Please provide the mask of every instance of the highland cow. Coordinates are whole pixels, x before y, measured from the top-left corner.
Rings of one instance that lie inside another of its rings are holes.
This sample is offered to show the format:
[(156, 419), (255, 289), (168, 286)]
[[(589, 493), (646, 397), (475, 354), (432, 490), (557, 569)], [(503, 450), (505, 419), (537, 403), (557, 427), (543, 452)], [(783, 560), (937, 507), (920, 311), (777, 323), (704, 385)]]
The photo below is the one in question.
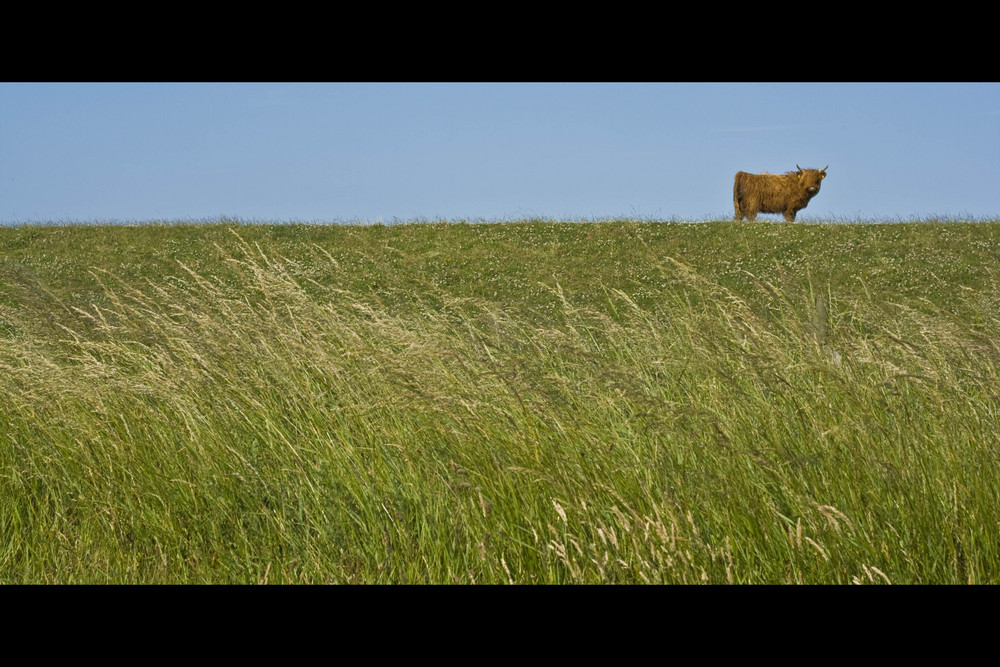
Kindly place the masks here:
[(733, 192), (734, 196), (735, 219), (754, 221), (758, 213), (782, 213), (786, 221), (794, 221), (797, 212), (806, 207), (811, 199), (819, 192), (822, 179), (826, 176), (826, 166), (821, 170), (800, 168), (797, 164), (797, 171), (783, 174), (753, 174), (740, 171), (736, 173)]

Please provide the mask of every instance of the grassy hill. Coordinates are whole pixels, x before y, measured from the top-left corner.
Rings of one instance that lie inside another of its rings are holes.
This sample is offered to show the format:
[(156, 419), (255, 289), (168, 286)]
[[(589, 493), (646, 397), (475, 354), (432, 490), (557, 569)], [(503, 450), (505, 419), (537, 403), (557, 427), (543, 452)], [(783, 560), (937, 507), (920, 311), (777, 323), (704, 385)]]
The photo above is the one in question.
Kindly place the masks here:
[(0, 228), (0, 581), (10, 583), (510, 583), (1000, 583), (1000, 480), (995, 473), (1000, 453), (1000, 223), (792, 224), (527, 221), (497, 224), (36, 226)]

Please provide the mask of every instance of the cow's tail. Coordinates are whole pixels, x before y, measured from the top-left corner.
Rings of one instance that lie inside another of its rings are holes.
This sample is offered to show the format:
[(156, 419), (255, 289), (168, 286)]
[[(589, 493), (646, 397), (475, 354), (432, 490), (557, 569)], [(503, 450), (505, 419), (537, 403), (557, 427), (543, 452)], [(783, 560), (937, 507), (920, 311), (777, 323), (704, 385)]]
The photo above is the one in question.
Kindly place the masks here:
[(734, 219), (741, 220), (745, 217), (742, 208), (742, 199), (743, 199), (741, 190), (743, 171), (736, 172), (734, 179), (733, 195), (734, 211)]

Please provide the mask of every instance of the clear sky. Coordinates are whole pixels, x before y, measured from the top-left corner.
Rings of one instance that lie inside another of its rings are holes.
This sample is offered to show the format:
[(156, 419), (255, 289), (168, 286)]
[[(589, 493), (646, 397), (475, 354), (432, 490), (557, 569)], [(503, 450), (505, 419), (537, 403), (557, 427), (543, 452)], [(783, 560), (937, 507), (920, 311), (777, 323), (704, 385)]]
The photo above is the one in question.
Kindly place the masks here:
[(736, 171), (779, 173), (801, 167), (829, 168), (821, 192), (799, 216), (800, 220), (910, 219), (937, 216), (1000, 219), (1000, 83), (0, 83), (0, 223), (189, 220), (235, 217), (249, 221), (513, 220), (534, 217), (564, 220), (619, 218), (698, 220), (732, 217), (732, 179)]

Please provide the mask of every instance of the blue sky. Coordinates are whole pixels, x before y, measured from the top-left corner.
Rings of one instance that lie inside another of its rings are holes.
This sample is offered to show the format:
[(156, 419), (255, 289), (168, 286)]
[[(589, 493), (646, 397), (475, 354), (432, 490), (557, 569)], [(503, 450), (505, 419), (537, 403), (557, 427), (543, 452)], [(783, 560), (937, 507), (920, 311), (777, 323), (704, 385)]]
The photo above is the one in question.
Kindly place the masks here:
[(0, 83), (0, 223), (189, 220), (235, 217), (250, 221), (516, 220), (531, 217), (574, 220), (621, 218), (697, 220), (732, 217), (732, 180), (736, 170), (777, 172), (830, 165), (821, 192), (799, 216), (800, 220), (910, 219), (937, 216), (1000, 219), (1000, 83)]

